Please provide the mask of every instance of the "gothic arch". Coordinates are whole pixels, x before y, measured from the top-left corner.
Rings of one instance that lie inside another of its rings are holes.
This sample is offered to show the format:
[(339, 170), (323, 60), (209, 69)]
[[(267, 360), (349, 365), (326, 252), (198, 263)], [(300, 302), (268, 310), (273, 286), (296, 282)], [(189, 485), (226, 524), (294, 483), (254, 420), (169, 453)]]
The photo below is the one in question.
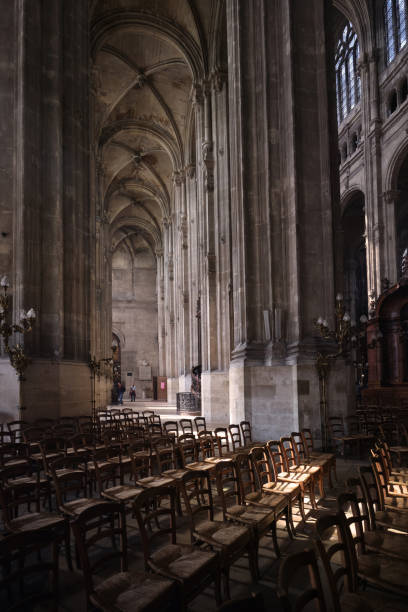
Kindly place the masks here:
[(363, 0), (333, 0), (333, 6), (344, 15), (352, 24), (357, 34), (361, 52), (366, 53), (370, 52), (373, 47), (373, 42), (374, 38), (373, 33), (373, 20), (366, 2)]
[(401, 167), (406, 158), (408, 154), (408, 140), (407, 138), (397, 146), (389, 162), (385, 177), (384, 186), (384, 191), (388, 191), (397, 190), (398, 186), (398, 180)]

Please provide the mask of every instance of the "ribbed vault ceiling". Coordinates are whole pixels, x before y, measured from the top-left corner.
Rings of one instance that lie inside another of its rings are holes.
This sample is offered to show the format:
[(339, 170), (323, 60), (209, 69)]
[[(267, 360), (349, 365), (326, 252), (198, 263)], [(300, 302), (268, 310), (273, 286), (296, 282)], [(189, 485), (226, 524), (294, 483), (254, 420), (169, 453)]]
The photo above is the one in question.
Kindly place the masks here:
[(96, 0), (91, 5), (92, 14), (91, 29), (93, 64), (94, 123), (97, 157), (101, 169), (99, 189), (104, 206), (104, 211), (111, 225), (113, 248), (123, 241), (126, 234), (132, 236), (140, 234), (153, 249), (161, 248), (163, 220), (171, 217), (173, 197), (173, 175), (186, 165), (191, 154), (188, 150), (189, 134), (192, 127), (191, 101), (193, 84), (204, 72), (207, 64), (206, 41), (214, 3), (210, 0)]

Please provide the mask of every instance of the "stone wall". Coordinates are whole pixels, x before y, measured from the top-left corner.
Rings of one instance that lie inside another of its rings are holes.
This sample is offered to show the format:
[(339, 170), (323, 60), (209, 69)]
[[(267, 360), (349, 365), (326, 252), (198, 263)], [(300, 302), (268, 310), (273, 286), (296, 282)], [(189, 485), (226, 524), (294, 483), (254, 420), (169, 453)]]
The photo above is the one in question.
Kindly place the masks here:
[[(121, 365), (122, 379), (127, 387), (125, 397), (129, 397), (129, 386), (134, 383), (136, 387), (136, 398), (142, 398), (145, 388), (147, 397), (153, 397), (151, 389), (151, 380), (140, 380), (140, 368), (145, 361), (151, 368), (152, 376), (158, 376), (158, 329), (156, 283), (156, 261), (151, 251), (146, 245), (131, 254), (125, 246), (117, 249), (113, 256), (112, 267), (112, 319), (113, 329), (121, 340)], [(131, 377), (126, 375), (132, 373)]]

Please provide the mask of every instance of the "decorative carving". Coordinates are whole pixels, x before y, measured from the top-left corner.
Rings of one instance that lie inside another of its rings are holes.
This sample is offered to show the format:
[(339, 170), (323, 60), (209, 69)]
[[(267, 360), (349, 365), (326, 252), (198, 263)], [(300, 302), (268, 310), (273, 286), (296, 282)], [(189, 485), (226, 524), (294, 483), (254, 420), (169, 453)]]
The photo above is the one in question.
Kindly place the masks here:
[(222, 91), (224, 84), (227, 80), (227, 73), (218, 69), (214, 70), (211, 74), (211, 81), (214, 91), (218, 93)]
[(192, 92), (192, 102), (193, 106), (199, 105), (203, 105), (204, 99), (202, 84), (196, 83), (193, 85)]
[(406, 248), (403, 253), (401, 261), (401, 274), (400, 281), (408, 282), (408, 248)]
[(207, 253), (206, 257), (207, 261), (207, 268), (208, 274), (212, 275), (216, 273), (216, 255), (213, 253)]
[(401, 193), (399, 190), (391, 190), (384, 192), (381, 194), (386, 204), (392, 204), (397, 203), (400, 197)]
[(179, 170), (181, 171), (175, 171), (172, 176), (173, 182), (176, 186), (181, 186), (185, 181), (185, 175), (183, 170)]
[(381, 291), (383, 292), (387, 291), (390, 287), (390, 283), (389, 279), (385, 277), (386, 278), (381, 279)]
[(196, 168), (195, 164), (190, 164), (186, 166), (185, 171), (188, 177), (188, 178), (193, 179), (195, 176)]
[(374, 317), (375, 315), (377, 301), (376, 297), (376, 293), (373, 289), (369, 294), (369, 303), (368, 314), (370, 319)]
[(136, 79), (135, 86), (137, 88), (141, 88), (146, 84), (147, 80), (147, 76), (142, 72), (140, 72)]

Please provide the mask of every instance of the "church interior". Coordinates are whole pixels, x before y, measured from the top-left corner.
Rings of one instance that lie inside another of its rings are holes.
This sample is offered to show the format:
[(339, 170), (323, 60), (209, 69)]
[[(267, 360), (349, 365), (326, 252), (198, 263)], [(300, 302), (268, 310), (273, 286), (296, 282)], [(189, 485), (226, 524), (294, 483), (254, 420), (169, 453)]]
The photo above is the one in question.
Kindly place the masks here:
[(0, 604), (2, 610), (101, 610), (111, 612), (202, 610), (408, 612), (408, 0), (0, 0)]

